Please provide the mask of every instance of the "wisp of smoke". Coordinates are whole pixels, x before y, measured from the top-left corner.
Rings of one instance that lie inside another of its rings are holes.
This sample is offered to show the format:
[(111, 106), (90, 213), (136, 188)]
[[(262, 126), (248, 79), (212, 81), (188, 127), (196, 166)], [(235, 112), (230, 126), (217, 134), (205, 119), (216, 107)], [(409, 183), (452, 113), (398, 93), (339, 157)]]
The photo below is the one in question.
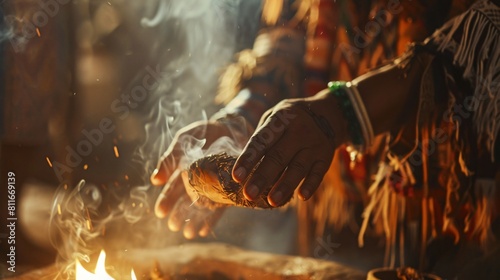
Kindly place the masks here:
[(58, 258), (57, 262), (64, 269), (60, 272), (64, 275), (72, 275), (72, 268), (74, 263), (77, 259), (85, 262), (89, 262), (89, 256), (101, 247), (99, 243), (105, 225), (109, 220), (114, 218), (112, 214), (101, 220), (95, 220), (100, 216), (100, 212), (102, 201), (102, 195), (98, 188), (92, 185), (88, 185), (82, 180), (75, 188), (70, 189), (66, 186), (60, 187), (56, 193), (51, 213), (50, 224), (52, 245), (58, 250)]
[[(134, 155), (134, 162), (141, 167), (139, 171), (143, 176), (143, 185), (131, 186), (126, 193), (118, 193), (81, 182), (75, 188), (61, 187), (56, 196), (51, 218), (52, 228), (56, 231), (53, 235), (54, 245), (59, 250), (59, 263), (67, 268), (71, 268), (75, 259), (88, 261), (89, 256), (106, 246), (111, 246), (107, 242), (112, 239), (114, 247), (124, 247), (139, 246), (143, 247), (160, 246), (165, 243), (165, 229), (159, 226), (160, 222), (154, 216), (152, 206), (160, 188), (149, 186), (149, 177), (161, 156), (167, 149), (178, 130), (194, 121), (207, 119), (207, 111), (214, 110), (212, 102), (215, 95), (218, 77), (224, 65), (228, 63), (234, 54), (237, 28), (231, 25), (239, 15), (240, 0), (159, 0), (156, 14), (141, 21), (144, 28), (156, 28), (163, 31), (160, 36), (171, 36), (174, 40), (167, 42), (163, 54), (158, 60), (164, 75), (157, 88), (148, 97), (138, 110), (142, 110), (144, 117), (144, 136)], [(203, 147), (206, 140), (189, 137), (181, 139), (185, 152), (183, 166), (205, 155), (223, 151), (236, 156), (242, 148), (239, 142), (230, 137), (222, 137), (207, 149)], [(112, 194), (116, 205), (107, 201)], [(66, 269), (64, 273), (71, 273), (71, 269)], [(160, 42), (169, 41), (161, 37)]]
[[(12, 16), (5, 16), (1, 4), (0, 5), (0, 44), (4, 43), (6, 41), (11, 40), (16, 36), (15, 31), (15, 26), (18, 25), (18, 24), (20, 20)], [(26, 40), (21, 38), (17, 40), (24, 43)]]
[(145, 126), (144, 140), (137, 150), (135, 158), (144, 168), (142, 172), (146, 181), (156, 166), (160, 157), (167, 149), (171, 142), (173, 137), (178, 130), (194, 121), (207, 119), (206, 110), (214, 110), (213, 102), (216, 92), (218, 77), (223, 68), (231, 59), (235, 51), (236, 28), (230, 25), (238, 15), (239, 0), (234, 1), (220, 0), (175, 0), (171, 1), (161, 0), (156, 15), (142, 20), (143, 26), (154, 27), (162, 26), (167, 30), (166, 37), (174, 37), (178, 40), (167, 48), (163, 63), (165, 76), (157, 90), (150, 95), (144, 120)]

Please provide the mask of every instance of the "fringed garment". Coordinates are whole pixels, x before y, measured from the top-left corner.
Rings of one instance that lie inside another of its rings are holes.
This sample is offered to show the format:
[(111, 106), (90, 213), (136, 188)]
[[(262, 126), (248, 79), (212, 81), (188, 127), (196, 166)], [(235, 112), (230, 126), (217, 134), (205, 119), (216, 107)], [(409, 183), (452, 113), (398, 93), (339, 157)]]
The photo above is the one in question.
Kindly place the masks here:
[(424, 267), (425, 250), (430, 240), (440, 235), (451, 235), (455, 244), (467, 240), (477, 240), (486, 251), (495, 242), (490, 223), (496, 214), (494, 206), (496, 195), (495, 177), (497, 169), (494, 163), (498, 130), (500, 81), (500, 8), (489, 1), (479, 1), (468, 11), (448, 22), (421, 45), (414, 46), (404, 55), (400, 63), (402, 67), (410, 67), (420, 52), (433, 55), (432, 63), (425, 70), (421, 83), (418, 113), (413, 125), (408, 125), (396, 134), (390, 135), (386, 159), (382, 160), (374, 181), (369, 189), (370, 200), (363, 214), (363, 222), (358, 241), (363, 245), (363, 236), (369, 224), (377, 223), (382, 225), (386, 241), (386, 265), (395, 266), (396, 248), (403, 249), (402, 240), (410, 218), (406, 215), (408, 200), (421, 200), (414, 209), (420, 211), (412, 218), (419, 221), (420, 266)]
[[(359, 245), (364, 246), (364, 237), (367, 232), (385, 237), (386, 252), (385, 262), (387, 266), (405, 265), (405, 247), (423, 263), (427, 245), (430, 239), (449, 234), (454, 242), (474, 238), (487, 245), (493, 238), (490, 228), (495, 192), (495, 167), (493, 162), (498, 124), (498, 88), (499, 82), (498, 7), (487, 1), (479, 1), (467, 12), (461, 15), (474, 1), (396, 1), (402, 3), (388, 14), (390, 0), (361, 1), (325, 0), (277, 1), (265, 1), (262, 30), (252, 50), (244, 50), (222, 78), (220, 100), (232, 100), (226, 107), (243, 115), (255, 124), (261, 114), (282, 99), (311, 95), (324, 88), (329, 80), (350, 80), (398, 56), (402, 67), (409, 67), (420, 53), (432, 54), (434, 58), (422, 78), (417, 117), (409, 118), (408, 124), (398, 133), (377, 137), (377, 144), (364, 155), (357, 154), (347, 148), (339, 149), (321, 187), (307, 204), (298, 203), (300, 233), (299, 238), (302, 246), (320, 236), (331, 226), (338, 228), (348, 226), (359, 233)], [(256, 81), (270, 84), (280, 89), (279, 95), (264, 91), (236, 93)], [(360, 220), (356, 215), (356, 208), (360, 204), (365, 208)], [(405, 52), (409, 43), (423, 41), (428, 37), (424, 44), (415, 45)], [(445, 19), (457, 15), (452, 21), (445, 23)], [(301, 250), (304, 255), (312, 249)]]

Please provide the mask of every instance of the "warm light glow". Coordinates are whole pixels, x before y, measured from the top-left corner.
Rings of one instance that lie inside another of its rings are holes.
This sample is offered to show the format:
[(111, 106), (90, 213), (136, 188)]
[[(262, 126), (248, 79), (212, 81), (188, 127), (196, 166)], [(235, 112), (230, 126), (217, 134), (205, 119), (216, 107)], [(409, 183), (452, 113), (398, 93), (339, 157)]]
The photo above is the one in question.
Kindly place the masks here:
[(49, 167), (53, 168), (53, 166), (51, 161), (48, 156), (47, 158), (46, 156), (46, 160), (49, 166)]
[(118, 148), (115, 144), (114, 149), (115, 157), (118, 158), (119, 158), (120, 155), (119, 154)]
[[(116, 280), (109, 275), (106, 271), (105, 265), (106, 253), (102, 250), (97, 261), (96, 267), (94, 273), (87, 271), (81, 264), (77, 259), (76, 262), (76, 280)], [(136, 276), (133, 269), (131, 271), (131, 280), (137, 280)]]

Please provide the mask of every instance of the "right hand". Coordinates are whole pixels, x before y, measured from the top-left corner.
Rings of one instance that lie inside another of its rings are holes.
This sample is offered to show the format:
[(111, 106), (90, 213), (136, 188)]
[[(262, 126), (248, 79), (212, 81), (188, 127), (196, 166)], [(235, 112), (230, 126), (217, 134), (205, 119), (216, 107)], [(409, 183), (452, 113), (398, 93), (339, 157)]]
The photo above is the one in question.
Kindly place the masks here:
[(157, 217), (162, 218), (169, 216), (168, 223), (169, 229), (173, 231), (178, 231), (182, 229), (184, 236), (188, 239), (192, 239), (198, 236), (205, 237), (210, 233), (212, 228), (222, 215), (225, 207), (218, 207), (214, 209), (210, 209), (197, 205), (189, 196), (184, 185), (181, 174), (184, 170), (180, 163), (184, 156), (184, 152), (182, 140), (187, 137), (192, 137), (206, 140), (203, 149), (207, 148), (219, 138), (225, 136), (231, 137), (240, 143), (247, 140), (248, 136), (243, 133), (232, 131), (226, 124), (216, 121), (197, 121), (183, 128), (177, 132), (171, 144), (161, 159), (156, 170), (151, 177), (151, 183), (156, 186), (164, 186), (155, 204), (155, 213)]
[(331, 163), (336, 149), (342, 144), (347, 142), (347, 124), (339, 108), (338, 101), (328, 88), (309, 98), (287, 99), (277, 104), (264, 115), (257, 129), (238, 158), (233, 168), (233, 177), (237, 182), (244, 183), (244, 195), (249, 200), (260, 199), (264, 193), (270, 205), (274, 207), (278, 207), (288, 203), (297, 188), (299, 197), (304, 200), (308, 200), (318, 188)]

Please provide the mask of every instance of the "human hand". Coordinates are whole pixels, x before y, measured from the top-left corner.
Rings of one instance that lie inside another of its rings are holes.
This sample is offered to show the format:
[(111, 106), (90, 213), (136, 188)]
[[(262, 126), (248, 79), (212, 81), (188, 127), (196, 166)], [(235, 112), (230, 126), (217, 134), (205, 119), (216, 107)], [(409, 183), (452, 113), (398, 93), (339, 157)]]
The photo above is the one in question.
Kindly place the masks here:
[(244, 193), (249, 200), (254, 200), (262, 193), (269, 191), (268, 200), (271, 205), (277, 207), (288, 202), (299, 185), (299, 196), (304, 200), (309, 199), (319, 186), (331, 163), (336, 148), (341, 144), (347, 141), (346, 126), (342, 113), (338, 110), (337, 100), (327, 89), (310, 98), (284, 100), (278, 104), (264, 115), (257, 129), (238, 158), (233, 169), (233, 178), (238, 182), (245, 182)]
[(183, 139), (190, 138), (205, 139), (204, 148), (208, 147), (218, 139), (224, 136), (230, 136), (237, 141), (245, 141), (247, 138), (244, 134), (230, 129), (226, 124), (216, 121), (198, 121), (178, 131), (173, 140), (169, 148), (163, 156), (157, 168), (150, 179), (153, 185), (160, 186), (165, 185), (155, 204), (155, 213), (157, 217), (162, 218), (169, 216), (168, 223), (170, 230), (175, 231), (183, 230), (184, 236), (188, 239), (192, 239), (198, 235), (203, 237), (208, 235), (215, 224), (221, 216), (225, 208), (220, 204), (212, 203), (210, 208), (193, 201), (194, 197), (190, 196), (185, 185), (186, 180), (183, 180), (182, 176), (184, 167), (180, 165), (185, 153)]

